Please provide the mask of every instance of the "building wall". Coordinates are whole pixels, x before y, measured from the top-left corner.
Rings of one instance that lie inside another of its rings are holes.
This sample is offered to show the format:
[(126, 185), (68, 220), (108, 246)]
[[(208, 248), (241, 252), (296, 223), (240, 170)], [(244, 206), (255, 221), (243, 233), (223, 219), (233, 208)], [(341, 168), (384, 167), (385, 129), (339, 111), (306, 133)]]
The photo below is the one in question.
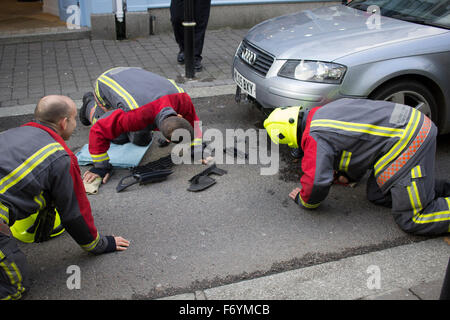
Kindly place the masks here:
[(43, 12), (53, 14), (51, 15), (59, 16), (59, 5), (58, 0), (44, 0), (43, 3)]
[[(208, 25), (208, 29), (216, 29), (225, 27), (236, 28), (249, 28), (265, 20), (278, 16), (298, 11), (311, 9), (326, 5), (339, 4), (341, 1), (303, 1), (279, 3), (269, 3), (258, 4), (246, 4), (222, 5), (212, 6)], [(151, 8), (147, 10), (151, 16), (154, 16), (154, 32), (159, 33), (172, 32), (172, 27), (170, 21), (170, 13), (168, 8)], [(233, 1), (237, 3), (239, 1)]]
[[(208, 29), (214, 29), (227, 27), (234, 28), (249, 28), (265, 20), (281, 15), (322, 6), (340, 4), (342, 1), (322, 0), (283, 0), (212, 0)], [(173, 33), (170, 18), (170, 0), (126, 0), (125, 24), (126, 38), (146, 37), (150, 34)], [(82, 11), (82, 22), (91, 28), (92, 39), (114, 38), (116, 29), (114, 13), (116, 0), (79, 0)]]
[[(211, 4), (214, 6), (221, 5), (236, 5), (259, 4), (265, 4), (270, 3), (274, 4), (287, 3), (310, 2), (319, 2), (319, 0), (211, 0)], [(170, 0), (127, 0), (127, 7), (128, 11), (141, 11), (149, 9), (164, 8), (168, 8), (170, 5)]]

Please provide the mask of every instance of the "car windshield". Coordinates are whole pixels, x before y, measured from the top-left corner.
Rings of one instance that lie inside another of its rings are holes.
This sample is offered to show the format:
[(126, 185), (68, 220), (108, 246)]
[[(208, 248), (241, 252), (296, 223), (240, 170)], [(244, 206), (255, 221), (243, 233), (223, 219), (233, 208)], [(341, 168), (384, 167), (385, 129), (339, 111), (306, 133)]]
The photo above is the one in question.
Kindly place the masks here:
[[(434, 26), (444, 28), (450, 29), (450, 0), (371, 0), (354, 0), (347, 4), (350, 7), (365, 11), (371, 6), (377, 6), (381, 15), (411, 22)], [(373, 11), (377, 7), (373, 7), (368, 10)]]

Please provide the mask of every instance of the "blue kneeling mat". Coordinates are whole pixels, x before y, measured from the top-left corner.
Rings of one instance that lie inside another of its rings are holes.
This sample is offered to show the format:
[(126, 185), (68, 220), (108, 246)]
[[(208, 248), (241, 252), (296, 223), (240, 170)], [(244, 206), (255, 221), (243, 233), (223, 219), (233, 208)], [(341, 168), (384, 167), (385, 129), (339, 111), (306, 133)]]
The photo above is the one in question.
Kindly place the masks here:
[[(153, 140), (146, 146), (139, 146), (135, 145), (130, 142), (122, 145), (119, 145), (111, 143), (108, 153), (110, 158), (110, 162), (113, 167), (128, 168), (133, 168), (138, 166), (147, 151), (150, 147), (153, 141)], [(88, 149), (88, 143), (82, 147), (82, 149), (76, 154), (78, 161), (79, 165), (88, 165), (93, 163), (91, 156)]]

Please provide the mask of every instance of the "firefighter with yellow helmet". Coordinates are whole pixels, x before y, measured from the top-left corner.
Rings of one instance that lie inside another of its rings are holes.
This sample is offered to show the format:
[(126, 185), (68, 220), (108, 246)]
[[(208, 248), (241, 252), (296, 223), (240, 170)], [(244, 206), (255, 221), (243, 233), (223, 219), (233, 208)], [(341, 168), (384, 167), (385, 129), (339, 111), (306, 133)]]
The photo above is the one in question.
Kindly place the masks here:
[(406, 232), (421, 235), (441, 235), (450, 233), (450, 181), (435, 179), (434, 171), (437, 129), (433, 122), (419, 111), (408, 106), (385, 101), (375, 101), (364, 99), (352, 99), (344, 98), (307, 111), (301, 107), (285, 107), (275, 109), (264, 122), (264, 127), (275, 144), (286, 144), (292, 148), (299, 148), (303, 149), (301, 188), (295, 188), (289, 195), (296, 203), (305, 208), (314, 209), (326, 198), (333, 183), (337, 181), (347, 183), (361, 180), (369, 170), (367, 193), (368, 199), (376, 204), (391, 207), (395, 220), (400, 228)]

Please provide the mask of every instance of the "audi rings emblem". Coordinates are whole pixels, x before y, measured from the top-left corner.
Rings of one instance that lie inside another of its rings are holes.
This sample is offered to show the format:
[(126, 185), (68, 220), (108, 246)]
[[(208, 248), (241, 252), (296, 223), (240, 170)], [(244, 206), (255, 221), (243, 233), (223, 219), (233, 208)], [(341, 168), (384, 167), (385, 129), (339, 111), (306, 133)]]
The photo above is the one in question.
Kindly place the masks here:
[(241, 53), (241, 58), (246, 62), (251, 65), (253, 65), (255, 62), (257, 57), (256, 53), (253, 52), (247, 48), (244, 48), (242, 52)]

